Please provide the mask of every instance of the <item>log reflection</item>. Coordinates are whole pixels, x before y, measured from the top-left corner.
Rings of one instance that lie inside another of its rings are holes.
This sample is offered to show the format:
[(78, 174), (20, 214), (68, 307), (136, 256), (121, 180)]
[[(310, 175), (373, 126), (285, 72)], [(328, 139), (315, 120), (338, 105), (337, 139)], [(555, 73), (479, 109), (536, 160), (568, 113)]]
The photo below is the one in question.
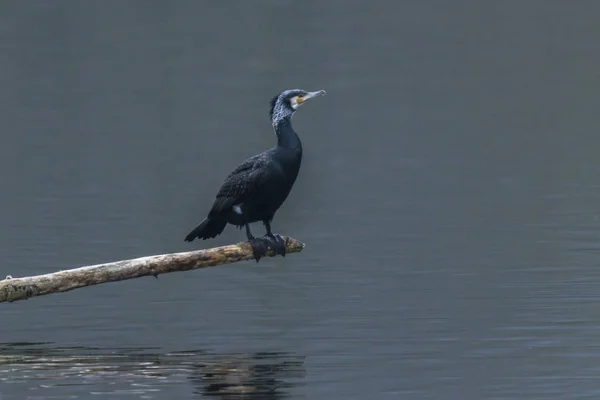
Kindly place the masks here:
[(272, 400), (285, 398), (289, 389), (299, 384), (305, 375), (304, 358), (290, 353), (217, 354), (202, 350), (195, 350), (175, 352), (164, 352), (150, 348), (121, 348), (107, 349), (83, 347), (55, 347), (47, 343), (0, 343), (0, 386), (18, 392), (22, 390), (36, 390), (46, 395), (61, 395), (61, 388), (67, 386), (82, 394), (137, 394), (160, 398), (160, 392), (168, 391), (169, 387), (184, 385), (190, 387), (190, 393), (213, 398), (232, 399), (261, 399)]

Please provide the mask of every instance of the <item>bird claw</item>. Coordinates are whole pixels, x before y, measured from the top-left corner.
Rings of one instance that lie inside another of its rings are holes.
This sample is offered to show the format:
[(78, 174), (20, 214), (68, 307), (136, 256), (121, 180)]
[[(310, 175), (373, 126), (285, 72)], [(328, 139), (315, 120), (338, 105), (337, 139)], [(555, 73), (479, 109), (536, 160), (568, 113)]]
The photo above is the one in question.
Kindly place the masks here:
[(284, 257), (285, 257), (286, 253), (286, 242), (284, 238), (278, 234), (274, 234), (268, 235), (268, 234), (263, 237), (264, 238), (270, 242), (271, 246), (271, 247), (274, 251), (275, 255), (280, 255)]

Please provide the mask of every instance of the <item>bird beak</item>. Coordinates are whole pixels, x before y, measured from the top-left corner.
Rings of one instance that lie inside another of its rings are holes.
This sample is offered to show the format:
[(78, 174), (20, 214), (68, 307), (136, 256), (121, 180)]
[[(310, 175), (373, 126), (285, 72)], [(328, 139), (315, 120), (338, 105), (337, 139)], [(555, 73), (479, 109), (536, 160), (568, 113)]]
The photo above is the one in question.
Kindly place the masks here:
[(323, 90), (319, 90), (319, 91), (312, 92), (308, 92), (303, 98), (304, 101), (308, 100), (315, 97), (325, 95), (327, 91)]

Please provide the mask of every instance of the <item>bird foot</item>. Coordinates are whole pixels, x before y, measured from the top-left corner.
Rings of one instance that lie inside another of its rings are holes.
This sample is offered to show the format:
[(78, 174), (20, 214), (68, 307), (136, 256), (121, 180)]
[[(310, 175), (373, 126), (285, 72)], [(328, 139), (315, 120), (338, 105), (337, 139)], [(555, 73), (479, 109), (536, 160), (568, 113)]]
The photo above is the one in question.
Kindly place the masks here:
[(281, 236), (277, 234), (273, 234), (269, 235), (267, 234), (261, 238), (257, 238), (253, 237), (248, 240), (253, 250), (253, 254), (257, 264), (261, 258), (267, 255), (267, 251), (272, 250), (277, 255), (282, 255), (284, 258), (286, 254), (286, 244), (285, 240)]
[(285, 257), (286, 253), (286, 242), (284, 238), (278, 234), (268, 234), (263, 237), (265, 239), (269, 241), (270, 245), (270, 246), (274, 251), (276, 255), (278, 254), (284, 257)]
[(260, 258), (261, 258), (266, 255), (270, 242), (269, 242), (263, 238), (254, 238), (254, 237), (249, 239), (249, 242), (252, 248), (254, 257), (257, 263), (259, 262)]

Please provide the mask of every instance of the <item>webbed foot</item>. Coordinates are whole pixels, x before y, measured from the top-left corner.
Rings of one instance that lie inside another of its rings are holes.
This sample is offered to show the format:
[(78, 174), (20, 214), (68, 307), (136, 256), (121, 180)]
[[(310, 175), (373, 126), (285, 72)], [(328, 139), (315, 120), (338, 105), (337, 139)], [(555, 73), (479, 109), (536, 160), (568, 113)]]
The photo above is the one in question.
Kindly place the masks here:
[(269, 241), (270, 245), (270, 246), (274, 251), (276, 255), (278, 254), (283, 256), (284, 258), (286, 254), (286, 242), (284, 238), (278, 234), (274, 234), (272, 233), (270, 234), (266, 234), (263, 238)]
[(269, 242), (263, 238), (254, 238), (254, 237), (248, 240), (252, 248), (254, 257), (257, 263), (259, 262), (260, 258), (261, 258), (266, 255), (268, 249), (270, 244), (270, 242)]

